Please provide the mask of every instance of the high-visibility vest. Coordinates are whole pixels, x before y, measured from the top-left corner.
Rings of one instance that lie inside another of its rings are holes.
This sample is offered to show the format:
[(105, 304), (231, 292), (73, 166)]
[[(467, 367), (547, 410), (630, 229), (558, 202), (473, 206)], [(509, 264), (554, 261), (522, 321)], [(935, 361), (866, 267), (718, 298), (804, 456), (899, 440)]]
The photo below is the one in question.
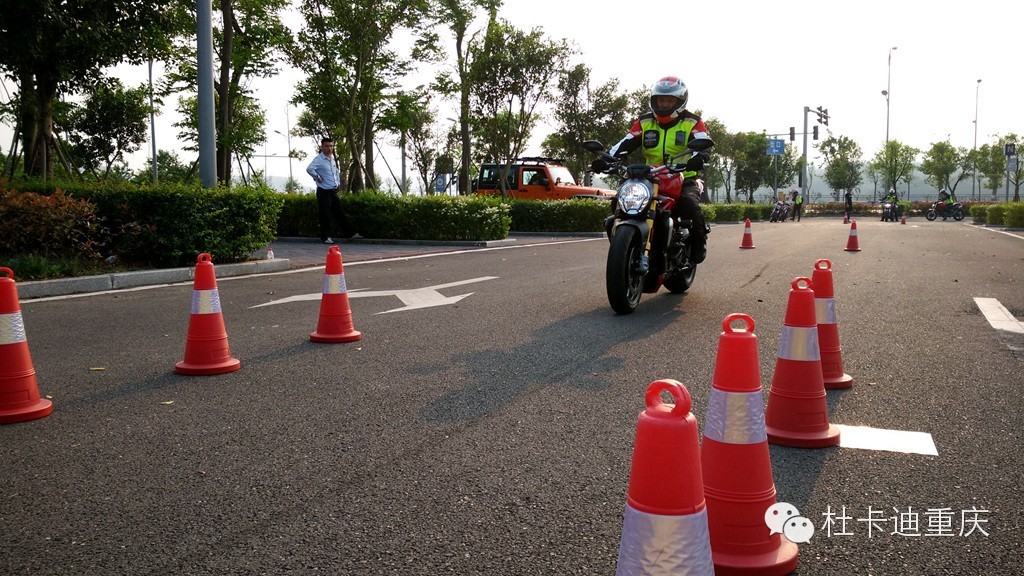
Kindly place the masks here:
[[(681, 153), (685, 151), (691, 133), (700, 118), (686, 114), (675, 124), (667, 128), (661, 126), (653, 116), (640, 119), (640, 125), (643, 131), (641, 137), (641, 147), (646, 162), (651, 165), (664, 165)], [(682, 173), (685, 178), (691, 178), (697, 175), (697, 171), (686, 171)], [(674, 160), (678, 163), (685, 162), (692, 155), (686, 155)]]

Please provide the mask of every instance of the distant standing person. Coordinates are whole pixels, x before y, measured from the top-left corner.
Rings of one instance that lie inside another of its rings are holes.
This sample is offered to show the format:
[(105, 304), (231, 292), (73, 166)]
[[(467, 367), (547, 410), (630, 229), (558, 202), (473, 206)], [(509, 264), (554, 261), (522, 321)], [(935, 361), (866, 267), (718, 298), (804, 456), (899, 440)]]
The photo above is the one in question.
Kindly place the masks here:
[(793, 189), (792, 193), (793, 207), (793, 213), (791, 217), (791, 221), (795, 220), (800, 221), (802, 215), (802, 211), (803, 197), (797, 189)]
[(334, 157), (334, 141), (330, 138), (322, 138), (320, 152), (308, 166), (306, 170), (316, 183), (316, 194), (318, 209), (319, 230), (321, 241), (325, 244), (334, 244), (335, 242), (331, 236), (331, 217), (333, 216), (341, 228), (342, 237), (349, 238), (356, 236), (355, 230), (344, 211), (338, 195), (340, 176)]
[(848, 189), (845, 194), (845, 202), (846, 218), (848, 222), (852, 215), (853, 200), (852, 199), (852, 190)]

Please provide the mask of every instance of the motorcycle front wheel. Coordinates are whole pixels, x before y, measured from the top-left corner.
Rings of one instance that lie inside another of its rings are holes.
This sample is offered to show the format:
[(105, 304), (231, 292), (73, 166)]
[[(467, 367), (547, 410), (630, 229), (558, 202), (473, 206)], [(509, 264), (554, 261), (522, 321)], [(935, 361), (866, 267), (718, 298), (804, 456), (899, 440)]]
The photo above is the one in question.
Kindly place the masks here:
[(936, 220), (937, 216), (937, 212), (933, 209), (929, 209), (926, 214), (926, 218), (928, 221), (932, 221)]
[(617, 314), (623, 315), (632, 313), (638, 307), (643, 290), (643, 276), (640, 272), (643, 249), (641, 244), (642, 240), (636, 228), (632, 226), (620, 226), (616, 231), (609, 250), (606, 269), (606, 289), (610, 305)]

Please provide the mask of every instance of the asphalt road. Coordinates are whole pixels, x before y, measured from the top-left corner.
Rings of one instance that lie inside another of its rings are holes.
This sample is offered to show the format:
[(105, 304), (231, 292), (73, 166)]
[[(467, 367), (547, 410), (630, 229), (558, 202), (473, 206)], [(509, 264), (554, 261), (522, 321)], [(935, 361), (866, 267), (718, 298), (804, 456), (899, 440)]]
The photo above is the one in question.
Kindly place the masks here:
[[(846, 252), (850, 228), (837, 220), (807, 219), (800, 223), (754, 224), (754, 250), (739, 250), (743, 226), (717, 226), (710, 237), (710, 255), (688, 295), (645, 295), (637, 314), (614, 316), (604, 294), (605, 240), (579, 239), (389, 259), (346, 260), (345, 271), (354, 323), (364, 339), (350, 344), (313, 344), (307, 338), (316, 325), (323, 272), (318, 268), (218, 281), (232, 355), (242, 360), (239, 372), (201, 377), (175, 375), (187, 332), (191, 286), (183, 285), (21, 303), (40, 392), (54, 401), (54, 413), (40, 420), (0, 427), (0, 546), (5, 574), (509, 574), (613, 574), (616, 566), (636, 423), (650, 381), (675, 378), (689, 387), (698, 421), (705, 418), (722, 320), (729, 312), (746, 312), (756, 320), (761, 377), (767, 397), (792, 279), (811, 275), (816, 259), (832, 260), (845, 370), (856, 378), (854, 389), (827, 392), (831, 423), (931, 433), (938, 456), (845, 448), (770, 448), (778, 500), (794, 504), (819, 530), (801, 549), (797, 574), (1024, 574), (1022, 370), (1021, 342), (994, 330), (974, 303), (974, 297), (996, 298), (1018, 319), (1024, 319), (1024, 238), (962, 224), (858, 222), (860, 252)], [(824, 513), (846, 507), (851, 535), (828, 535), (823, 527)], [(952, 535), (939, 535), (926, 510), (950, 509)], [(867, 535), (869, 516), (917, 518), (916, 532), (889, 519)], [(972, 509), (982, 530), (961, 536), (962, 514)], [(442, 300), (421, 288), (458, 284), (435, 289), (450, 301), (440, 306), (393, 310)], [(312, 299), (266, 304), (304, 294)]]

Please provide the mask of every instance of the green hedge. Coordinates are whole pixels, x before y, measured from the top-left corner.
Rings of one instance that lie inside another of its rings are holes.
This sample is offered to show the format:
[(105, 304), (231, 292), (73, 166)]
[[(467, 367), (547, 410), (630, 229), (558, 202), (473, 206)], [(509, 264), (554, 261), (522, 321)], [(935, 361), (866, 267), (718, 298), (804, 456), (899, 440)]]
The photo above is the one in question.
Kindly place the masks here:
[[(458, 240), (494, 240), (506, 238), (512, 222), (509, 205), (501, 202), (500, 198), (483, 196), (394, 196), (371, 191), (339, 195), (343, 209), (358, 233), (367, 238), (453, 241)], [(316, 195), (286, 195), (276, 231), (278, 236), (319, 237)]]
[(18, 185), (19, 190), (57, 197), (62, 193), (94, 204), (106, 235), (103, 253), (116, 254), (121, 261), (162, 267), (194, 265), (198, 253), (209, 252), (215, 263), (245, 261), (254, 252), (274, 240), (276, 223), (282, 206), (282, 195), (266, 187), (242, 187), (205, 189), (198, 185), (171, 184), (139, 185), (128, 183), (79, 183), (25, 182)]
[(604, 221), (611, 213), (611, 202), (607, 200), (587, 199), (572, 199), (555, 201), (519, 200), (511, 201), (511, 230), (524, 232), (604, 232)]
[(1024, 228), (1024, 204), (1018, 202), (1014, 203), (1004, 203), (1005, 208), (1004, 219), (1005, 227), (1019, 229)]
[(975, 204), (970, 207), (969, 212), (972, 218), (974, 224), (985, 224), (987, 220), (988, 205)]
[(1006, 204), (992, 204), (987, 207), (986, 223), (990, 225), (1000, 226), (1004, 226), (1004, 215), (1006, 208)]

